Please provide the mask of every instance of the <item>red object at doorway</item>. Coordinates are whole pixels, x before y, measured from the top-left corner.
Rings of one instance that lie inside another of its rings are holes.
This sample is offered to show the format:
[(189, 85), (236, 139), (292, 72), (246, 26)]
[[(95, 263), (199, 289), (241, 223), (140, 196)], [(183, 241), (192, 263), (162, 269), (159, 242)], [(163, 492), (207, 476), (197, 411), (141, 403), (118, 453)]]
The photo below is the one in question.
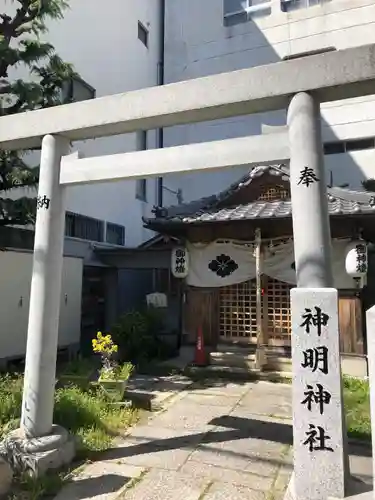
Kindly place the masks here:
[(197, 340), (195, 354), (195, 365), (198, 366), (206, 366), (207, 364), (207, 359), (205, 351), (203, 333), (201, 325), (198, 329)]

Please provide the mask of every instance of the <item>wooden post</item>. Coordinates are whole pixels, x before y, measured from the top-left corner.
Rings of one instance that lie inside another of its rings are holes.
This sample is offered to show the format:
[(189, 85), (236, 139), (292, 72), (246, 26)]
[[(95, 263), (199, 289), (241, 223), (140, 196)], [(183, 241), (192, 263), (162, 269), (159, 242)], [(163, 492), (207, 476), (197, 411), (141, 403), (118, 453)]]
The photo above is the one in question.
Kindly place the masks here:
[(255, 229), (256, 255), (256, 310), (257, 332), (256, 364), (256, 368), (260, 370), (263, 368), (266, 363), (266, 356), (264, 342), (264, 336), (262, 312), (262, 261), (261, 238), (261, 232), (259, 228)]
[(266, 349), (268, 348), (269, 336), (268, 328), (269, 324), (268, 311), (268, 277), (263, 274), (261, 280), (261, 286), (263, 295), (262, 296), (262, 335), (264, 344)]

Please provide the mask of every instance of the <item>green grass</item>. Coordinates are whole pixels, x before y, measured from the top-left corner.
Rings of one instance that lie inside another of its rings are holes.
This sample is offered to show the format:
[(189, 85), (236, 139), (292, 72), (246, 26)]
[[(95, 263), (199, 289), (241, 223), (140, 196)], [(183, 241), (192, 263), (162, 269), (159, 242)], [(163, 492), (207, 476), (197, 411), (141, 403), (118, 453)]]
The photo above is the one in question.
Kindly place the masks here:
[(369, 382), (365, 380), (360, 380), (346, 376), (343, 378), (344, 394), (344, 402), (346, 417), (348, 435), (356, 439), (367, 440), (371, 439), (371, 430), (369, 390)]
[[(54, 423), (62, 425), (77, 437), (77, 462), (95, 458), (97, 454), (110, 448), (115, 437), (119, 436), (132, 424), (138, 419), (138, 413), (133, 409), (111, 406), (99, 386), (85, 390), (74, 385), (70, 385), (56, 390), (55, 399)], [(20, 422), (23, 382), (23, 377), (19, 375), (2, 375), (0, 379), (0, 439), (9, 431), (18, 427)], [(25, 477), (17, 478), (14, 492), (9, 500), (36, 500), (44, 497), (49, 494), (54, 494), (59, 490), (67, 475), (67, 471), (63, 473), (53, 473), (36, 480)]]
[(66, 480), (66, 472), (64, 473), (59, 473), (49, 474), (37, 479), (33, 479), (26, 475), (18, 479), (17, 483), (15, 484), (14, 491), (9, 495), (7, 500), (38, 500), (44, 498), (52, 498), (57, 494), (64, 484)]
[(80, 359), (75, 359), (70, 361), (62, 366), (58, 371), (63, 375), (67, 376), (71, 375), (76, 376), (89, 376), (95, 369), (95, 365), (92, 359), (84, 359), (78, 358)]

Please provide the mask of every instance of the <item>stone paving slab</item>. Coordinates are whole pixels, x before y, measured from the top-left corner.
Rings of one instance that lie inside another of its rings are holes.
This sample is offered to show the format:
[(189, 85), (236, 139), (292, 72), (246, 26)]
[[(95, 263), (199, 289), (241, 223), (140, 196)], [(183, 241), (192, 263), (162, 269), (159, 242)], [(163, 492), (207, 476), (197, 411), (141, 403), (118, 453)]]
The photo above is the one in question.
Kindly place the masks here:
[(282, 393), (288, 398), (292, 398), (292, 394), (291, 390), (292, 386), (291, 383), (272, 382), (260, 380), (253, 384), (253, 390), (255, 391), (257, 390), (264, 394), (265, 392), (269, 395), (276, 394), (278, 395)]
[(207, 478), (211, 481), (217, 481), (249, 487), (261, 491), (269, 491), (273, 484), (275, 478), (254, 474), (248, 471), (241, 471), (237, 469), (227, 468), (221, 464), (221, 466), (217, 466), (212, 464), (195, 461), (192, 456), (180, 470), (180, 472), (190, 476)]
[(350, 458), (350, 470), (352, 475), (361, 480), (368, 485), (372, 485), (372, 470), (371, 449), (364, 449), (361, 447), (350, 446), (349, 450), (351, 454), (349, 460)]
[(163, 469), (176, 471), (184, 464), (194, 450), (187, 448), (175, 448), (171, 447), (166, 449), (154, 445), (149, 441), (135, 440), (129, 439), (119, 444), (117, 448), (111, 452), (110, 456), (115, 456), (119, 463), (138, 467)]
[(260, 491), (254, 490), (247, 487), (234, 484), (224, 483), (219, 482), (212, 485), (208, 492), (204, 497), (204, 500), (266, 500), (267, 498), (265, 493)]
[(233, 429), (239, 429), (244, 433), (248, 432), (248, 437), (257, 438), (263, 440), (277, 442), (284, 444), (292, 444), (293, 440), (293, 432), (292, 423), (289, 417), (277, 417), (274, 415), (263, 415), (260, 413), (251, 413), (252, 411), (256, 411), (256, 409), (249, 410), (243, 407), (237, 407), (226, 418), (218, 419), (215, 422), (220, 426), (227, 426)]
[(232, 396), (220, 394), (216, 394), (201, 392), (203, 393), (188, 393), (184, 398), (184, 403), (191, 403), (205, 405), (222, 406), (226, 407), (227, 406), (231, 406), (235, 407), (240, 401), (240, 396)]
[(233, 407), (232, 405), (220, 407), (211, 405), (204, 405), (185, 402), (184, 399), (176, 403), (166, 412), (159, 415), (153, 420), (153, 424), (159, 427), (178, 429), (195, 429), (203, 431), (209, 428), (211, 421), (219, 416), (229, 414)]
[(210, 482), (204, 478), (198, 478), (184, 475), (180, 473), (161, 470), (154, 470), (146, 474), (142, 480), (131, 489), (120, 495), (117, 499), (136, 500), (201, 500), (206, 489), (210, 486)]
[(209, 379), (198, 382), (190, 387), (189, 394), (210, 394), (237, 397), (235, 396), (241, 397), (248, 392), (253, 389), (254, 385), (257, 385), (253, 382), (240, 382), (236, 383), (218, 379), (214, 380)]
[(66, 486), (55, 498), (55, 500), (114, 500), (117, 496), (119, 491), (125, 487), (135, 479), (141, 477), (145, 470), (140, 467), (128, 466), (112, 461), (103, 461), (88, 465), (81, 473), (72, 479), (71, 483)]
[(234, 453), (229, 454), (224, 451), (213, 448), (210, 449), (206, 448), (199, 448), (191, 454), (190, 458), (195, 461), (244, 472), (248, 472), (263, 476), (272, 476), (276, 475), (278, 467), (280, 466), (280, 462), (272, 460), (264, 459), (262, 457), (256, 458), (251, 458)]
[(245, 438), (243, 439), (238, 439), (225, 441), (218, 443), (217, 442), (209, 443), (204, 442), (203, 444), (199, 445), (198, 450), (210, 450), (214, 449), (223, 455), (240, 457), (249, 461), (255, 461), (257, 460), (272, 463), (278, 466), (285, 464), (285, 456), (289, 450), (290, 446), (270, 441), (266, 441), (249, 438)]
[(166, 449), (180, 447), (193, 447), (193, 449), (199, 444), (206, 434), (203, 432), (198, 432), (192, 429), (176, 429), (160, 427), (156, 425), (156, 419), (151, 419), (148, 424), (136, 426), (132, 431), (129, 439), (133, 441), (141, 440), (146, 441), (150, 441), (154, 445), (158, 447), (165, 447)]
[(254, 414), (287, 417), (291, 418), (292, 414), (292, 400), (287, 400), (283, 394), (277, 395), (273, 395), (269, 398), (264, 398), (264, 395), (256, 393), (252, 391), (245, 395), (239, 403), (239, 409), (246, 408), (250, 410)]
[(274, 486), (274, 490), (280, 491), (284, 492), (288, 486), (293, 470), (293, 466), (291, 465), (283, 465), (283, 466), (279, 468)]

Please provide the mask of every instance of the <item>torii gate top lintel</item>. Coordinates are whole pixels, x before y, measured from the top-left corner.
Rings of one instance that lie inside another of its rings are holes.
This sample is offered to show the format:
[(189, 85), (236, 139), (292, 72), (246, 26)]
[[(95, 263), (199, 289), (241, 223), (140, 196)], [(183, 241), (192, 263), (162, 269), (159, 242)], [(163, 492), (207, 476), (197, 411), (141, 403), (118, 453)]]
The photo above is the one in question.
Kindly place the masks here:
[(7, 149), (26, 149), (40, 146), (42, 137), (48, 134), (62, 135), (71, 141), (128, 133), (136, 131), (218, 119), (286, 108), (290, 97), (299, 92), (308, 91), (314, 92), (320, 102), (332, 101), (366, 95), (375, 94), (375, 44), (303, 57), (242, 70), (226, 73), (104, 97), (82, 102), (7, 116), (0, 118), (0, 147)]

